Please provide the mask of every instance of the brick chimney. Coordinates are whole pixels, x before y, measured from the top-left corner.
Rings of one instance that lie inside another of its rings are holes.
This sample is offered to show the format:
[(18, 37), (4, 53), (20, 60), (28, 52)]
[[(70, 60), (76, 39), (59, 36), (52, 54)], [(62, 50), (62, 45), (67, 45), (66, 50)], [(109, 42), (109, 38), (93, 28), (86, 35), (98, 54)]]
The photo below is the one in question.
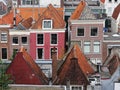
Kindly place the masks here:
[(54, 80), (57, 75), (57, 49), (54, 47), (52, 51), (52, 81), (54, 81)]

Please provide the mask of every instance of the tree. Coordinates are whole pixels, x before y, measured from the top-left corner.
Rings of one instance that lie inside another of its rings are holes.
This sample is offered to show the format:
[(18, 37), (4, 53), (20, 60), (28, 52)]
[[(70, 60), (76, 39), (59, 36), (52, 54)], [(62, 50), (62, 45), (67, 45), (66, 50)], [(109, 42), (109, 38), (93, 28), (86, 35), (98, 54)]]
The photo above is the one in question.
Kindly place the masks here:
[(12, 80), (10, 80), (10, 75), (8, 74), (6, 74), (7, 65), (5, 65), (0, 59), (0, 90), (8, 90), (9, 88), (8, 84), (12, 83)]

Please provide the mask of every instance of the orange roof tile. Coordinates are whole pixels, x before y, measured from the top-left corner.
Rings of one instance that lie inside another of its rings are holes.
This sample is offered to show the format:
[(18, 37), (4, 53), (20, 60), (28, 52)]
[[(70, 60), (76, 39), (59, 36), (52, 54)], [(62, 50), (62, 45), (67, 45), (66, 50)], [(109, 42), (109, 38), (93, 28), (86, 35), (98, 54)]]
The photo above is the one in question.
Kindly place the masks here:
[(103, 3), (105, 3), (105, 0), (99, 0)]
[(86, 5), (86, 2), (85, 1), (81, 1), (73, 13), (70, 18), (71, 19), (75, 20), (79, 18)]
[(81, 51), (79, 46), (76, 44), (75, 44), (70, 51), (67, 56), (61, 67), (59, 68), (58, 72), (58, 76), (60, 79), (59, 83), (60, 82), (62, 82), (64, 80), (65, 76), (69, 69), (71, 64), (71, 59), (73, 58), (77, 58), (78, 60), (78, 65), (80, 69), (80, 70), (83, 74), (81, 75), (85, 75), (82, 77), (85, 77), (89, 74), (93, 74), (95, 72), (88, 62), (87, 61), (84, 55)]
[[(52, 6), (52, 4), (50, 4), (39, 17), (39, 18), (32, 27), (32, 29), (41, 29), (42, 27), (42, 21), (46, 19), (48, 19), (52, 20), (53, 24), (53, 28), (56, 29), (65, 28), (65, 21), (63, 19), (63, 15), (61, 15), (57, 9)], [(60, 11), (61, 13), (61, 10)]]
[[(14, 15), (12, 10), (11, 12), (8, 13), (1, 18), (0, 19), (0, 24), (9, 24), (13, 25), (13, 19)], [(16, 24), (17, 24), (23, 20), (23, 18), (18, 14), (16, 14)]]
[(119, 14), (120, 14), (120, 3), (114, 10), (114, 11), (112, 15), (112, 17), (116, 20), (117, 19)]
[(33, 19), (34, 18), (30, 17), (26, 19), (22, 22), (20, 23), (27, 29), (29, 29), (32, 25)]

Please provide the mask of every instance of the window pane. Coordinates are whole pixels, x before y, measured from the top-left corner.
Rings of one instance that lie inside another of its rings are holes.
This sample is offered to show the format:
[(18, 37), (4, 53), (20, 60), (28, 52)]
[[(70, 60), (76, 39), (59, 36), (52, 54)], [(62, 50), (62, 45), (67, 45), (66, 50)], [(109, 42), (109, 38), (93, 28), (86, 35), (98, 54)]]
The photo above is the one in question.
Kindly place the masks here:
[(7, 48), (2, 48), (2, 59), (7, 59)]
[(13, 44), (18, 44), (18, 37), (13, 37)]
[(51, 25), (52, 21), (50, 20), (44, 20), (43, 22), (43, 26), (44, 28), (48, 28), (49, 29), (50, 28), (51, 30), (52, 26)]
[(27, 37), (22, 37), (22, 44), (27, 44)]
[(51, 44), (57, 44), (57, 34), (51, 34)]
[(7, 33), (1, 33), (1, 41), (7, 41)]
[(94, 28), (91, 28), (91, 36), (97, 36), (98, 31), (96, 27), (92, 27)]
[(43, 57), (43, 48), (38, 48), (37, 51), (37, 55), (38, 59), (42, 59)]
[(84, 28), (78, 28), (77, 31), (77, 36), (84, 36)]
[(43, 44), (43, 34), (38, 34), (37, 37), (37, 44)]
[(84, 42), (84, 53), (89, 53), (90, 51), (90, 42)]
[(100, 42), (94, 42), (94, 46), (93, 49), (94, 47), (94, 52), (97, 53), (101, 52), (100, 51)]

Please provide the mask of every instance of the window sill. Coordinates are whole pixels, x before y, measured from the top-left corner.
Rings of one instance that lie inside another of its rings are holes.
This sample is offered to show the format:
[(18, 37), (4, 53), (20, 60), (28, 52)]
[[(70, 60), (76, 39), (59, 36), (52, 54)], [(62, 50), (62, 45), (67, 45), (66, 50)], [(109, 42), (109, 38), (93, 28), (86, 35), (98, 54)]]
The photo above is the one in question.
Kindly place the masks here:
[(7, 43), (7, 41), (1, 41), (1, 43)]

